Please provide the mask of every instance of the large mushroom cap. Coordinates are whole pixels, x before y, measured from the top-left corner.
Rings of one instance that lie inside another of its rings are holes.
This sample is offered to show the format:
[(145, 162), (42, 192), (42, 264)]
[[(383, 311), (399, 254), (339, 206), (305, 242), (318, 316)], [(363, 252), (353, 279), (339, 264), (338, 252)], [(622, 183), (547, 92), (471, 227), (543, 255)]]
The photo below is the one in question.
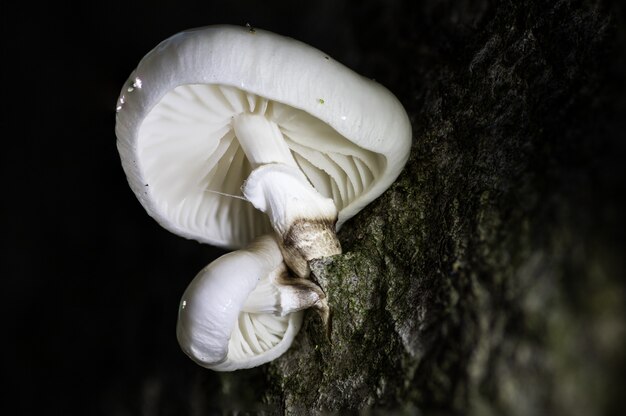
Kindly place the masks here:
[(234, 133), (232, 119), (240, 113), (262, 114), (278, 126), (297, 164), (320, 194), (333, 199), (339, 212), (337, 228), (378, 196), (396, 179), (407, 160), (411, 141), (411, 129), (407, 115), (398, 100), (384, 87), (355, 73), (318, 50), (295, 40), (257, 29), (229, 26), (213, 26), (180, 33), (164, 41), (144, 57), (123, 88), (118, 102), (116, 131), (122, 163), (131, 187), (149, 214), (170, 231), (183, 236), (223, 247), (238, 248), (271, 229), (266, 217), (244, 200), (225, 195), (241, 195), (240, 187), (251, 172), (251, 167)]

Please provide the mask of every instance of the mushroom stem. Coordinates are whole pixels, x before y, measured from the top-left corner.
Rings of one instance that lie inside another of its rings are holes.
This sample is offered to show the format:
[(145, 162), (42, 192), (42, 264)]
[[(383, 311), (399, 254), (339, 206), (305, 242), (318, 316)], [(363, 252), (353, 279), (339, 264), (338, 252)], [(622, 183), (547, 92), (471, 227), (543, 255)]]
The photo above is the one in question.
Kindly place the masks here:
[(281, 292), (281, 305), (284, 311), (288, 308), (291, 310), (296, 311), (309, 307), (316, 311), (321, 318), (323, 326), (326, 330), (328, 336), (330, 333), (330, 310), (326, 296), (317, 284), (305, 278), (295, 278), (284, 273), (277, 276), (273, 281), (276, 286)]
[(341, 254), (341, 246), (335, 232), (337, 213), (336, 208), (332, 199), (323, 198), (311, 185), (299, 169), (282, 164), (268, 164), (255, 169), (250, 175), (242, 188), (244, 196), (258, 209), (268, 215), (271, 225), (279, 237), (280, 247), (285, 262), (296, 275), (306, 279), (310, 273), (308, 262), (314, 259)]
[(262, 115), (247, 113), (243, 113), (234, 117), (232, 123), (235, 134), (253, 169), (269, 163), (281, 163), (297, 168), (298, 166), (291, 153), (277, 124)]
[(319, 287), (309, 280), (302, 278), (297, 278), (290, 275), (285, 264), (281, 262), (279, 266), (271, 272), (268, 278), (262, 278), (247, 299), (242, 308), (242, 312), (255, 313), (271, 313), (281, 316), (285, 316), (291, 313), (310, 308), (318, 310), (324, 322), (324, 311), (328, 309), (327, 303), (325, 295)]
[(233, 126), (237, 139), (254, 169), (242, 187), (244, 195), (255, 207), (268, 215), (273, 228), (280, 238), (280, 246), (285, 262), (294, 273), (302, 278), (307, 278), (311, 272), (307, 262), (313, 259), (341, 254), (341, 247), (335, 232), (335, 226), (337, 219), (337, 210), (333, 200), (323, 196), (312, 186), (295, 161), (278, 126), (272, 121), (261, 115), (244, 113), (233, 118)]

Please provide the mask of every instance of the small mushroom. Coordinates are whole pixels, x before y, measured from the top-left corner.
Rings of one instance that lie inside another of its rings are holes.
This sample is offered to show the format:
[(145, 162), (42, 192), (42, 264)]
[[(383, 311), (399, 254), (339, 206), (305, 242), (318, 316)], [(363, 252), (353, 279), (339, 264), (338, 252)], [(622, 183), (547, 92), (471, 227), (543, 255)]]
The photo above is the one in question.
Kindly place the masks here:
[(186, 354), (201, 366), (219, 371), (229, 371), (257, 366), (277, 358), (289, 348), (301, 325), (302, 319), (302, 310), (311, 307), (325, 307), (324, 295), (308, 280), (290, 277), (277, 243), (273, 236), (262, 236), (245, 249), (234, 251), (219, 258), (203, 269), (193, 280), (186, 290), (180, 303), (177, 333), (179, 343)]
[(340, 253), (340, 246), (334, 232), (347, 220), (376, 198), (396, 179), (408, 158), (412, 131), (407, 115), (398, 100), (382, 86), (357, 74), (318, 50), (295, 40), (258, 29), (230, 26), (213, 26), (180, 33), (164, 41), (142, 59), (122, 90), (116, 124), (118, 147), (129, 184), (150, 215), (166, 228), (179, 235), (227, 248), (238, 248), (275, 229), (288, 266), (301, 277), (309, 275), (307, 261), (313, 258)]

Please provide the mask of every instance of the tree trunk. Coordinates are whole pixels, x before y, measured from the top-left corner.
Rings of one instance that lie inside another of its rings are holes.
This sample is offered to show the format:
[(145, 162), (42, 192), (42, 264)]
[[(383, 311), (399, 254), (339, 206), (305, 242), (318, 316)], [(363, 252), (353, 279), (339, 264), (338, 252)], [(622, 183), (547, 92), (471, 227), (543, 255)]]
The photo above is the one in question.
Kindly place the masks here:
[[(398, 182), (350, 222), (339, 233), (345, 254), (314, 262), (312, 269), (327, 295), (332, 312), (332, 334), (327, 340), (316, 314), (308, 312), (302, 331), (285, 356), (260, 369), (220, 375), (222, 404), (233, 409), (297, 415), (350, 410), (391, 410), (401, 414), (442, 412), (481, 415), (572, 415), (615, 414), (624, 406), (618, 389), (625, 383), (625, 333), (622, 200), (624, 177), (620, 170), (624, 147), (619, 117), (624, 117), (624, 37), (619, 14), (593, 2), (557, 1), (490, 2), (416, 6), (404, 4), (379, 14), (374, 7), (356, 14), (354, 26), (369, 18), (358, 41), (366, 60), (404, 103), (413, 122), (414, 142), (410, 159)], [(372, 50), (367, 41), (380, 36)]]

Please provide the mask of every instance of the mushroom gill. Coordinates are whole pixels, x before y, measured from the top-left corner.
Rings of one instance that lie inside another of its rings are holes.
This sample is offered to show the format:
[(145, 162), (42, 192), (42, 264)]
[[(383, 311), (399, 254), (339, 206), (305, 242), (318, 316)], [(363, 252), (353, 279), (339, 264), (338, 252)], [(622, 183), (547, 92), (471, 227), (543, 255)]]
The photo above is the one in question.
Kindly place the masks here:
[[(139, 130), (138, 149), (146, 182), (159, 208), (176, 221), (179, 228), (190, 233), (201, 234), (215, 233), (218, 225), (222, 240), (238, 242), (232, 246), (242, 246), (257, 236), (268, 232), (271, 228), (265, 216), (241, 198), (241, 185), (253, 170), (232, 129), (232, 118), (241, 113), (261, 114), (277, 124), (297, 164), (314, 187), (322, 196), (333, 199), (339, 212), (347, 207), (369, 188), (386, 163), (383, 156), (355, 145), (327, 124), (303, 111), (230, 86), (206, 84), (189, 84), (180, 86), (169, 92), (157, 103), (144, 120)], [(228, 221), (227, 216), (236, 213), (238, 221)]]

